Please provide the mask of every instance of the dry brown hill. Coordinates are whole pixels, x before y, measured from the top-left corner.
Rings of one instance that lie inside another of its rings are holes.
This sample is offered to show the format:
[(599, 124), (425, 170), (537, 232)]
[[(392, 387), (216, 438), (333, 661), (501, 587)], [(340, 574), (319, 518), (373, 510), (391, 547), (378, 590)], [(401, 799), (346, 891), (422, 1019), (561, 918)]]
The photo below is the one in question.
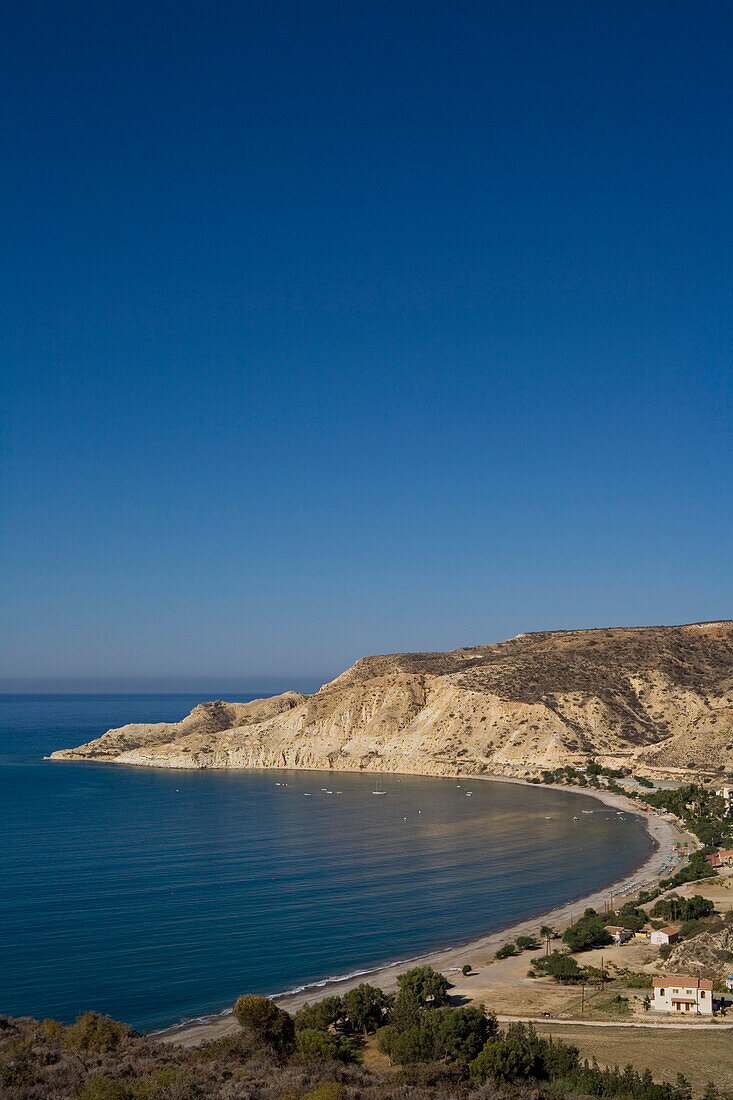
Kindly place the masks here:
[(720, 980), (733, 971), (733, 913), (726, 913), (722, 918), (712, 921), (707, 929), (697, 935), (674, 946), (663, 966), (664, 973), (687, 974)]
[(401, 653), (364, 658), (310, 697), (293, 692), (248, 703), (206, 702), (177, 724), (127, 725), (79, 748), (53, 753), (55, 759), (102, 759), (131, 764), (167, 767), (293, 767), (384, 770), (436, 774), (495, 772), (522, 775), (566, 763), (582, 764), (591, 755), (609, 763), (624, 763), (651, 774), (676, 776), (733, 774), (733, 621), (724, 621), (672, 627), (620, 628), (523, 634), (502, 643), (434, 653)]

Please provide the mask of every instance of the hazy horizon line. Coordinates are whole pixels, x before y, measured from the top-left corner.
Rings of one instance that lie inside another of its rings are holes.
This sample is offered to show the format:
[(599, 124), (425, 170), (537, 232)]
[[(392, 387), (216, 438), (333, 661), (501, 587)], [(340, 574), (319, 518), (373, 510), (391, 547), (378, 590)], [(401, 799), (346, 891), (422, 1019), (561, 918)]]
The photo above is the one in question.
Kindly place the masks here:
[(296, 674), (291, 676), (271, 675), (240, 677), (155, 677), (119, 676), (111, 677), (0, 677), (0, 695), (43, 694), (56, 695), (65, 694), (190, 694), (207, 693), (211, 699), (232, 693), (255, 694), (276, 694), (291, 690), (310, 694), (335, 677), (325, 674), (321, 677), (307, 674)]

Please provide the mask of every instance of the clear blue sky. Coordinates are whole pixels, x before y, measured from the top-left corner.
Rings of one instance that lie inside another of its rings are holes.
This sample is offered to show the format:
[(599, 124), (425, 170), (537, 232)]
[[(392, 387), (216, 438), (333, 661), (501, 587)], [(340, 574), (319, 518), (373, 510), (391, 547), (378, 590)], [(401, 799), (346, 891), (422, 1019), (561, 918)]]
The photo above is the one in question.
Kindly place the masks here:
[(731, 356), (733, 10), (729, 2), (368, 2), (301, 0), (99, 3), (14, 1), (5, 9), (0, 61), (5, 129), (0, 191), (2, 299), (3, 563), (3, 686), (242, 682), (322, 682), (364, 653), (456, 647), (538, 629), (677, 622), (733, 616), (733, 542)]

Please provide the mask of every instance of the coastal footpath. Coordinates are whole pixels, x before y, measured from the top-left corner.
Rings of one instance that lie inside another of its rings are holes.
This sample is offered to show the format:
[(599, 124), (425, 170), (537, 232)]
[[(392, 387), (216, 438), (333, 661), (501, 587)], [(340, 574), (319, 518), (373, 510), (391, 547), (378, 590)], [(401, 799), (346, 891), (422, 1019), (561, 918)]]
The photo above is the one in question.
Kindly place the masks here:
[(584, 767), (591, 758), (608, 768), (624, 768), (654, 779), (720, 781), (733, 774), (733, 621), (719, 621), (672, 627), (619, 628), (523, 634), (501, 643), (463, 648), (444, 653), (403, 653), (363, 658), (311, 696), (293, 692), (245, 703), (217, 701), (201, 704), (180, 722), (126, 725), (81, 746), (54, 751), (53, 760), (92, 760), (140, 766), (175, 768), (292, 768), (376, 771), (443, 776), (492, 774), (528, 778), (562, 766)]

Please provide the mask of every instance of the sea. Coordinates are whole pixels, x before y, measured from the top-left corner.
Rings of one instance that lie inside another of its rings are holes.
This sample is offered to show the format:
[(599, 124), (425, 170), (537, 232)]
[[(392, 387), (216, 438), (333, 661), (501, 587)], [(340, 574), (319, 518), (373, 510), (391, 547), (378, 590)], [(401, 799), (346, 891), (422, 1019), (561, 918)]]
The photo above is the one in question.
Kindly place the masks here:
[(75, 746), (127, 722), (177, 721), (204, 699), (199, 695), (63, 695), (0, 695), (0, 1014), (51, 1017), (67, 1023), (90, 1008), (149, 1031), (226, 1009), (242, 992), (277, 994), (465, 942), (605, 886), (634, 871), (652, 852), (652, 842), (635, 816), (619, 815), (582, 793), (475, 780), (326, 772), (231, 770), (174, 771), (43, 759), (56, 748)]

